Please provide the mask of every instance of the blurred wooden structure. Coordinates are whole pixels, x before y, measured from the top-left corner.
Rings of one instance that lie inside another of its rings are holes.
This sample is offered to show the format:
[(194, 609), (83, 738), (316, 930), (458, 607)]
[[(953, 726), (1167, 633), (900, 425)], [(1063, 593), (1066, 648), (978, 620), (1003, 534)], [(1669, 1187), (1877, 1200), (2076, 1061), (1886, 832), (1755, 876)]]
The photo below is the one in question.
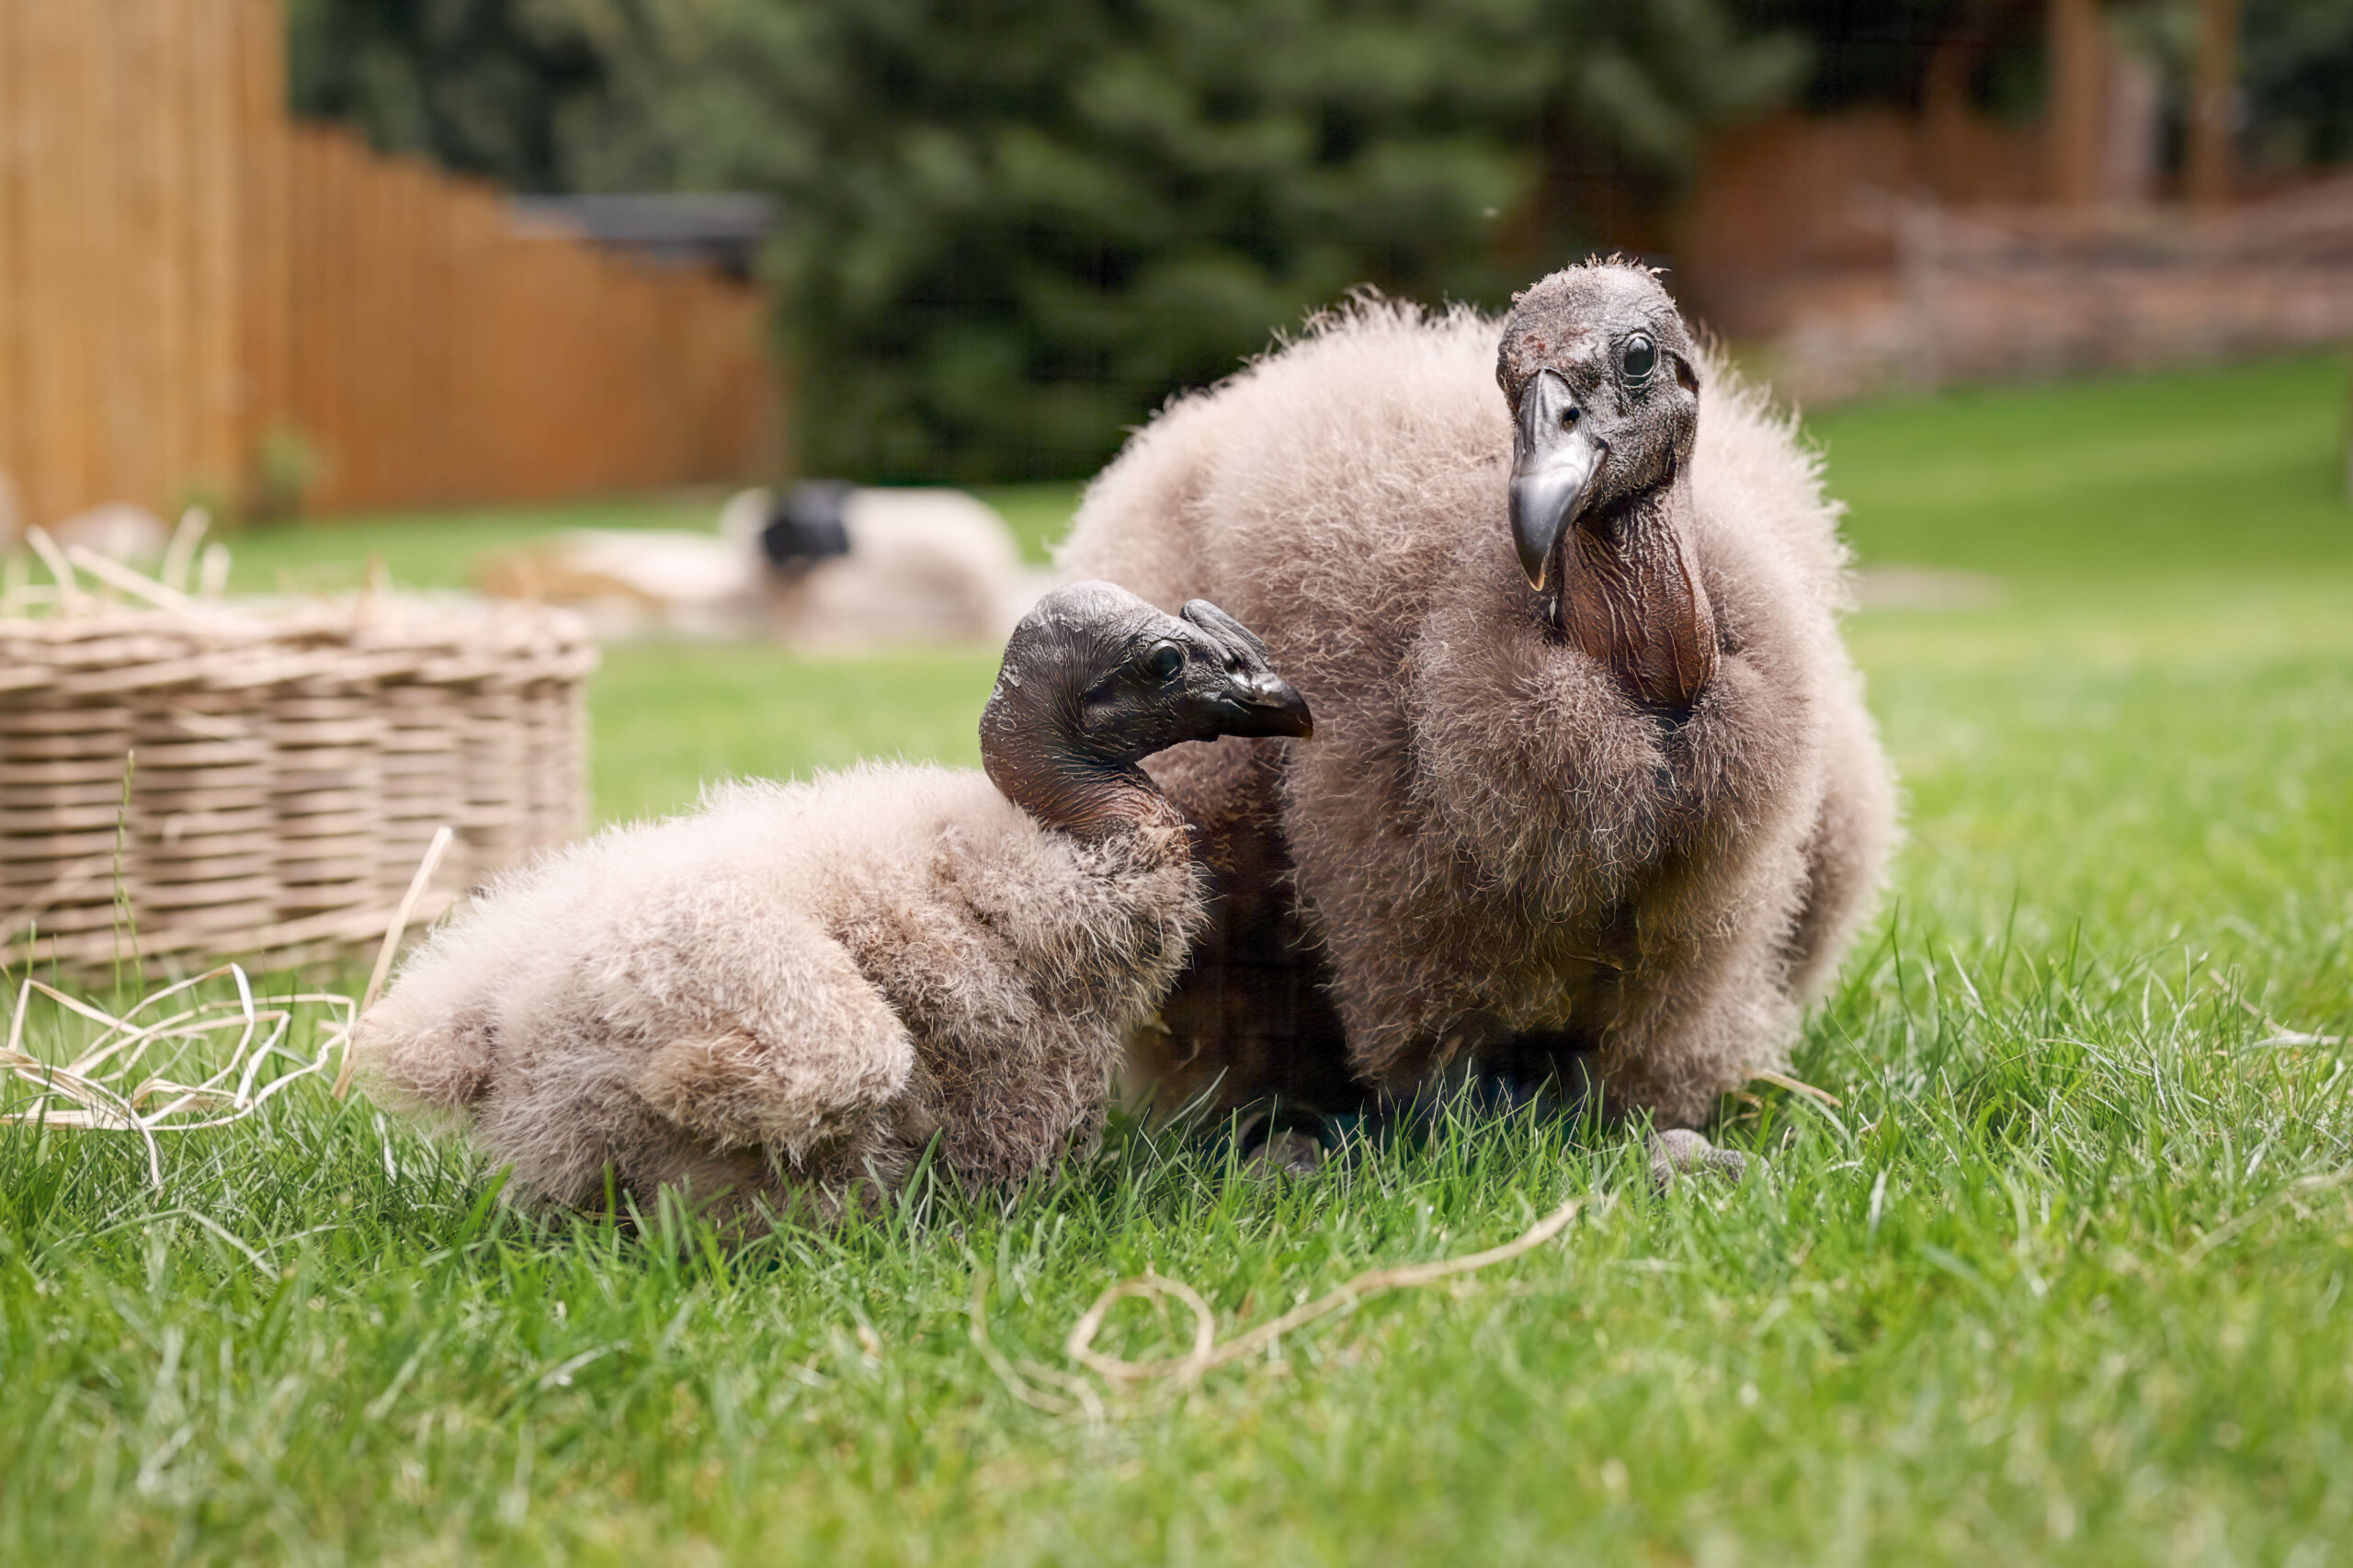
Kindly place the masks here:
[(2036, 202), (2046, 173), (2043, 142), (2036, 129), (2003, 127), (1975, 116), (1916, 117), (1881, 107), (1831, 116), (1780, 115), (1709, 142), (1675, 252), (1674, 286), (1717, 332), (1740, 340), (1769, 340), (1798, 321), (1880, 303), (1896, 290), (1897, 238), (1892, 219), (1900, 202), (1928, 199), (1958, 208), (2016, 207)]
[(704, 271), (665, 267), (601, 251), (574, 235), (516, 225), (495, 188), (372, 153), (343, 131), (291, 123), (285, 107), (285, 21), (278, 0), (0, 0), (0, 460), (34, 523), (117, 498), (166, 510), (191, 494), (245, 501), (266, 489), (268, 456), (309, 449), (320, 461), (303, 498), (315, 510), (543, 498), (758, 476), (769, 466), (777, 414), (756, 290)]
[(2047, 206), (1953, 210), (1925, 203), (1890, 203), (1881, 216), (1897, 252), (1887, 287), (1876, 297), (1856, 287), (1834, 309), (1821, 298), (1772, 341), (1770, 369), (1779, 388), (1806, 403), (1904, 386), (1927, 388), (1955, 381), (2004, 381), (2202, 363), (2326, 346), (2353, 339), (2353, 175), (2217, 211), (2143, 205), (2078, 210)]
[[(2179, 168), (2165, 168), (2164, 85), (2158, 62), (2139, 53), (2113, 27), (2116, 0), (1971, 0), (1951, 9), (1925, 60), (1917, 104), (1858, 106), (1835, 114), (1783, 113), (1711, 138), (1670, 244), (1677, 292), (1716, 333), (1752, 345), (1781, 391), (1811, 403), (1904, 385), (2146, 368), (2313, 346), (2353, 335), (2353, 182), (2321, 170), (2257, 181), (2235, 166), (2233, 97), (2237, 73), (2241, 0), (2199, 0)], [(2005, 39), (2014, 47), (2024, 31), (2040, 51), (2045, 91), (2036, 118), (2003, 124), (1972, 103), (1970, 85)]]

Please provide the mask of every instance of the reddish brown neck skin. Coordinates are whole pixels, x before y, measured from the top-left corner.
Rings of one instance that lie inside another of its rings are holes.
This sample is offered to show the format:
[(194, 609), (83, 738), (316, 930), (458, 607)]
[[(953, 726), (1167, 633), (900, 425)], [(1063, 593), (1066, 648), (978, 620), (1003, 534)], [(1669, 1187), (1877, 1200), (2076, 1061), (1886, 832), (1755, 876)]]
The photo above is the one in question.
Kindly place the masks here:
[(1688, 713), (1716, 674), (1719, 658), (1715, 613), (1702, 585), (1691, 542), (1691, 506), (1687, 475), (1677, 474), (1669, 483), (1641, 497), (1612, 517), (1574, 525), (1561, 545), (1562, 587), (1557, 608), (1559, 629), (1571, 643), (1610, 667), (1631, 692), (1647, 706), (1676, 714)]
[(996, 734), (983, 736), (983, 767), (1000, 791), (1042, 825), (1093, 844), (1149, 826), (1182, 825), (1182, 819), (1138, 765), (1097, 763), (1075, 756), (1047, 726), (1008, 725)]

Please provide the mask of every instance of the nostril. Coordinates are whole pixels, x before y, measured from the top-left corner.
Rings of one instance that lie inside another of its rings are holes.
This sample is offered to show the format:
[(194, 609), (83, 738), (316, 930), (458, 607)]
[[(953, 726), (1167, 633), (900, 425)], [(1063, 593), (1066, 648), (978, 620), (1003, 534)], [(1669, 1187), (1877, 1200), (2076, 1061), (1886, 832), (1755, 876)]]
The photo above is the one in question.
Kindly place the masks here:
[(1581, 409), (1573, 405), (1563, 413), (1561, 423), (1563, 429), (1574, 428), (1579, 422), (1582, 416)]

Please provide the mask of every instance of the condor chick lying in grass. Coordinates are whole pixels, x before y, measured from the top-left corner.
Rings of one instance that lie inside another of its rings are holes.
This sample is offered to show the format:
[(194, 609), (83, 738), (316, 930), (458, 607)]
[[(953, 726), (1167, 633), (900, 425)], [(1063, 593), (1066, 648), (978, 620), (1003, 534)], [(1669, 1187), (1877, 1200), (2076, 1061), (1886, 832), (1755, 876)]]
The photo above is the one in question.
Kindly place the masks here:
[(1526, 1084), (1583, 1085), (1591, 1062), (1608, 1105), (1688, 1129), (1754, 1071), (1781, 1064), (1806, 999), (1820, 993), (1875, 900), (1896, 821), (1893, 781), (1836, 624), (1848, 590), (1836, 506), (1793, 428), (1693, 342), (1673, 301), (1646, 269), (1602, 262), (1558, 272), (1527, 291), (1506, 320), (1369, 302), (1323, 320), (1306, 337), (1154, 419), (1090, 488), (1063, 561), (1165, 603), (1210, 595), (1256, 626), (1317, 710), (1322, 736), (1313, 751), (1286, 755), (1236, 741), (1172, 751), (1153, 772), (1201, 828), (1222, 883), (1210, 932), (1145, 1055), (1171, 1103), (1219, 1084), (1230, 1102), (1269, 1095), (1330, 1110), (1368, 1085), (1404, 1089), (1461, 1063)]
[(892, 1186), (936, 1135), (944, 1166), (976, 1186), (1007, 1187), (1098, 1138), (1109, 1077), (1125, 1039), (1168, 988), (1203, 917), (1204, 887), (1185, 823), (1138, 764), (1169, 744), (1223, 736), (1306, 736), (1311, 716), (1248, 630), (1204, 601), (1170, 617), (1110, 584), (1083, 583), (1049, 594), (1015, 630), (980, 727), (985, 776), (928, 766), (868, 765), (798, 785), (739, 784), (718, 790), (697, 814), (612, 830), (503, 880), (431, 937), (361, 1026), (358, 1047), (389, 1099), (460, 1119), (525, 1200), (555, 1207), (600, 1201), (608, 1180), (642, 1199), (671, 1184), (742, 1228), (768, 1212), (837, 1216), (861, 1181)]

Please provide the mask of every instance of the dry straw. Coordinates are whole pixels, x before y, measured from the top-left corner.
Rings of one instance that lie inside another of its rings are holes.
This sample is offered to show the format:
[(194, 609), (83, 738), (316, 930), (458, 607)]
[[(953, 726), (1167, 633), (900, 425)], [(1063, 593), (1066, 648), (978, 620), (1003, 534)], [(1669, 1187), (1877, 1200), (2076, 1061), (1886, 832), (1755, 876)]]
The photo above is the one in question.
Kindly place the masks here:
[[(1069, 1330), (1064, 1355), (1102, 1381), (1116, 1401), (1122, 1392), (1154, 1387), (1180, 1392), (1193, 1388), (1208, 1372), (1267, 1350), (1287, 1335), (1387, 1291), (1425, 1288), (1530, 1254), (1566, 1230), (1596, 1200), (1581, 1194), (1570, 1198), (1513, 1239), (1495, 1247), (1440, 1260), (1366, 1270), (1313, 1300), (1225, 1340), (1218, 1339), (1215, 1312), (1193, 1286), (1152, 1271), (1106, 1289)], [(988, 1276), (976, 1273), (967, 1312), (971, 1340), (1003, 1384), (1025, 1404), (1057, 1416), (1082, 1417), (1095, 1426), (1131, 1408), (1109, 1401), (1084, 1378), (1029, 1359), (1016, 1363), (994, 1342), (984, 1312)], [(1124, 1299), (1176, 1299), (1193, 1315), (1192, 1346), (1182, 1356), (1139, 1361), (1103, 1353), (1093, 1346), (1112, 1308)]]
[[(0, 1057), (0, 1070), (33, 1087), (28, 1104), (0, 1115), (0, 1123), (135, 1134), (144, 1144), (151, 1183), (160, 1190), (165, 1181), (158, 1135), (220, 1127), (247, 1119), (301, 1078), (321, 1074), (340, 1051), (343, 1062), (333, 1090), (339, 1098), (347, 1091), (351, 1073), (350, 1039), (358, 1020), (379, 994), (410, 919), (453, 836), (447, 825), (438, 831), (383, 937), (369, 986), (358, 1001), (334, 992), (300, 992), (257, 1004), (246, 970), (233, 962), (166, 986), (118, 1015), (34, 978), (22, 982)], [(46, 1060), (24, 1049), (38, 998), (99, 1028), (67, 1063)], [(290, 1045), (290, 1034), (302, 1008), (324, 1010), (314, 1042), (301, 1051)], [(208, 983), (226, 979), (233, 995), (201, 995)]]
[[(1229, 1339), (1217, 1340), (1215, 1314), (1203, 1297), (1188, 1284), (1153, 1273), (1108, 1288), (1071, 1328), (1064, 1354), (1113, 1384), (1166, 1379), (1190, 1384), (1208, 1371), (1261, 1351), (1285, 1335), (1374, 1295), (1396, 1290), (1418, 1288), (1481, 1270), (1531, 1252), (1567, 1228), (1589, 1200), (1579, 1195), (1570, 1199), (1511, 1241), (1483, 1251), (1442, 1260), (1368, 1270), (1319, 1297)], [(1106, 1354), (1092, 1347), (1109, 1310), (1123, 1299), (1174, 1297), (1194, 1315), (1194, 1345), (1183, 1356), (1139, 1362)]]
[[(245, 970), (233, 962), (165, 987), (117, 1016), (35, 978), (21, 983), (6, 1047), (0, 1049), (0, 1068), (34, 1087), (30, 1106), (0, 1115), (0, 1123), (136, 1134), (145, 1145), (151, 1183), (161, 1188), (164, 1176), (157, 1134), (222, 1126), (245, 1119), (301, 1078), (321, 1073), (347, 1043), (358, 1011), (349, 996), (307, 991), (257, 1004)], [(22, 1049), (37, 997), (99, 1027), (99, 1032), (67, 1063), (46, 1061)], [(331, 1017), (307, 1051), (291, 1049), (287, 1039), (300, 1007), (325, 1008)], [(225, 978), (233, 983), (233, 996), (204, 998), (196, 994), (207, 983)]]
[(28, 540), (51, 581), (13, 570), (0, 591), (0, 947), (9, 962), (83, 971), (120, 964), (165, 976), (244, 955), (281, 962), (345, 951), (381, 934), (437, 827), (454, 824), (457, 843), (409, 913), (429, 920), (467, 883), (581, 830), (585, 817), (585, 683), (597, 653), (579, 618), (548, 607), (366, 592), (339, 599), (220, 597), (226, 562), (217, 544), (199, 551), (201, 513), (185, 518), (154, 579), (31, 529)]

